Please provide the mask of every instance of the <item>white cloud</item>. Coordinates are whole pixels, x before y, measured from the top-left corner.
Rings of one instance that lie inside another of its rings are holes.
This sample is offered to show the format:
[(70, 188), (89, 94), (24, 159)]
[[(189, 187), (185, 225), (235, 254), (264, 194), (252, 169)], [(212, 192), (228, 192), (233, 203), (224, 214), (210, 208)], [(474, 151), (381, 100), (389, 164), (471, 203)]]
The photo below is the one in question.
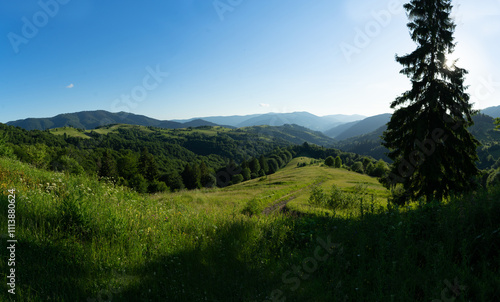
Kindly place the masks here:
[(66, 88), (70, 89), (74, 87), (74, 84), (71, 83), (70, 85), (66, 86)]
[(270, 107), (270, 104), (262, 103), (260, 103), (259, 106), (261, 107), (265, 107), (266, 108)]

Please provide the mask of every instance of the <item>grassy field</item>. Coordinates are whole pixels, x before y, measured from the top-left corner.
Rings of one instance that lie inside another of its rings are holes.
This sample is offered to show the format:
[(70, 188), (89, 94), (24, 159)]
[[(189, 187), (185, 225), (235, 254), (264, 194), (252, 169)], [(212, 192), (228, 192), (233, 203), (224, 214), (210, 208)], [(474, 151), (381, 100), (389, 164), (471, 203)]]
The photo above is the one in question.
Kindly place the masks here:
[[(110, 133), (116, 132), (120, 129), (138, 129), (143, 132), (148, 133), (155, 132), (147, 127), (143, 126), (133, 125), (119, 124), (114, 125), (105, 126), (98, 129), (86, 130), (80, 131), (77, 129), (70, 127), (55, 128), (48, 130), (53, 134), (58, 135), (62, 135), (66, 134), (67, 136), (85, 138), (90, 138), (87, 134), (94, 132), (98, 133), (102, 135), (106, 135)], [(155, 128), (155, 131), (159, 131), (165, 136), (171, 138), (185, 139), (185, 133), (191, 134), (196, 133), (208, 136), (216, 136), (218, 132), (227, 132), (231, 131), (231, 129), (219, 126), (213, 126), (215, 127), (203, 128), (193, 128), (171, 129), (167, 129)]]
[(70, 127), (63, 127), (61, 128), (56, 128), (48, 130), (53, 134), (56, 135), (62, 135), (66, 134), (69, 137), (77, 137), (87, 139), (91, 138), (83, 131), (80, 131), (77, 129)]
[[(500, 193), (498, 189), (450, 200), (446, 205), (432, 204), (412, 209), (399, 209), (386, 205), (388, 193), (375, 179), (345, 170), (328, 168), (307, 158), (295, 158), (286, 168), (273, 175), (221, 189), (210, 189), (153, 195), (141, 195), (122, 187), (83, 176), (72, 176), (39, 170), (12, 160), (0, 158), (0, 222), (3, 234), (7, 233), (8, 190), (15, 189), (16, 218), (16, 301), (286, 301), (412, 301), (494, 301), (499, 299)], [(365, 184), (368, 190), (368, 205), (361, 216), (358, 207), (339, 213), (309, 204), (308, 199), (313, 186), (321, 186), (327, 192), (333, 184), (349, 192), (358, 184)], [(3, 273), (0, 297), (2, 301), (15, 300), (7, 291), (8, 256), (3, 252), (0, 269)], [(6, 250), (7, 242), (2, 235), (2, 251)], [(304, 167), (296, 167), (299, 162), (309, 163)]]

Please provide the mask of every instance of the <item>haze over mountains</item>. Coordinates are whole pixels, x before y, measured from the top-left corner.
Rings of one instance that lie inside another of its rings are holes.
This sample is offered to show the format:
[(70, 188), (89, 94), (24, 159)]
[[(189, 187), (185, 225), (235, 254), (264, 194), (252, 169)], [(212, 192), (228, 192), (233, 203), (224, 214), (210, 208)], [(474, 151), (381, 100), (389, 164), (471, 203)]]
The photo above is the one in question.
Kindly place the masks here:
[[(296, 125), (320, 132), (333, 139), (341, 141), (367, 135), (371, 138), (378, 136), (385, 130), (385, 126), (392, 116), (388, 113), (367, 117), (360, 115), (332, 115), (320, 117), (307, 112), (279, 113), (256, 114), (240, 116), (218, 116), (195, 118), (183, 120), (158, 120), (146, 116), (123, 112), (113, 113), (101, 110), (61, 114), (50, 118), (31, 118), (8, 122), (7, 125), (17, 126), (29, 130), (43, 130), (70, 126), (82, 129), (94, 129), (101, 126), (112, 124), (128, 124), (173, 129), (204, 126), (221, 126), (239, 128), (266, 125), (271, 126)], [(500, 106), (483, 109), (479, 112), (495, 118), (500, 116)]]
[[(261, 125), (280, 126), (287, 124), (295, 124), (317, 131), (323, 132), (339, 125), (364, 119), (367, 116), (357, 115), (344, 115), (340, 114), (336, 115), (331, 115), (320, 117), (307, 112), (294, 112), (292, 113), (277, 113), (257, 114), (241, 116), (227, 116), (203, 117), (195, 118), (222, 125), (228, 125), (239, 128), (244, 127)], [(177, 122), (189, 122), (196, 119), (181, 120), (173, 120)]]

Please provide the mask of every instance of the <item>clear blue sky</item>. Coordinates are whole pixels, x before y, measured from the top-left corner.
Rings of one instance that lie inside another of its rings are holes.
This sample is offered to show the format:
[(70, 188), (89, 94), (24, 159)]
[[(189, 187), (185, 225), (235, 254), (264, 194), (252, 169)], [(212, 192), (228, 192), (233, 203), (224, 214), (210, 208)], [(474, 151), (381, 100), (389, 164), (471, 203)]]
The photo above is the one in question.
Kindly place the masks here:
[[(409, 86), (409, 81), (399, 73), (400, 67), (394, 60), (394, 56), (412, 51), (415, 47), (408, 34), (406, 16), (401, 7), (402, 1), (342, 0), (273, 0), (170, 0), (131, 1), (127, 0), (42, 0), (38, 1), (1, 1), (0, 7), (0, 122), (32, 117), (48, 117), (63, 113), (90, 110), (127, 111), (160, 119), (175, 119), (216, 115), (240, 115), (257, 113), (307, 111), (317, 115), (340, 114), (374, 115), (391, 111), (388, 104)], [(472, 1), (454, 1), (458, 26), (455, 36), (458, 43), (455, 55), (461, 58), (458, 65), (470, 71), (467, 82), (476, 109), (500, 105), (500, 0), (481, 0), (480, 4)]]

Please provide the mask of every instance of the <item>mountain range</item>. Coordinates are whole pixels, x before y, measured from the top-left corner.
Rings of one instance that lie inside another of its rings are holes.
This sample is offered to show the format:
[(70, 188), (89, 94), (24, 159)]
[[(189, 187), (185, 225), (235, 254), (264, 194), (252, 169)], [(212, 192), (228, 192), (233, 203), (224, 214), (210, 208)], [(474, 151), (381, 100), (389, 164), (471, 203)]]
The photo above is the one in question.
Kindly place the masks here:
[[(263, 125), (272, 126), (295, 125), (309, 129), (315, 132), (321, 132), (325, 135), (338, 141), (348, 140), (343, 144), (355, 141), (359, 142), (359, 137), (372, 139), (378, 136), (385, 130), (385, 126), (391, 117), (390, 113), (382, 114), (368, 117), (360, 115), (330, 115), (320, 117), (307, 112), (279, 113), (256, 114), (239, 116), (220, 116), (204, 117), (181, 120), (160, 120), (141, 115), (123, 112), (115, 113), (99, 110), (97, 111), (86, 111), (62, 114), (49, 118), (31, 118), (8, 122), (7, 125), (17, 126), (29, 130), (43, 130), (70, 126), (81, 129), (94, 129), (105, 125), (116, 124), (126, 124), (157, 127), (161, 128), (172, 129), (206, 126), (222, 126), (230, 128), (237, 128), (259, 126)], [(500, 117), (500, 106), (483, 109), (479, 112), (494, 118)]]
[[(282, 126), (286, 124), (294, 124), (311, 129), (311, 130), (324, 132), (339, 125), (364, 119), (367, 116), (357, 115), (330, 115), (320, 117), (307, 112), (294, 112), (292, 113), (277, 113), (257, 114), (242, 116), (226, 116), (204, 117), (195, 118), (222, 125), (229, 125), (237, 128), (262, 125), (277, 126)], [(173, 120), (177, 122), (189, 122), (195, 119), (188, 119), (186, 120)]]

